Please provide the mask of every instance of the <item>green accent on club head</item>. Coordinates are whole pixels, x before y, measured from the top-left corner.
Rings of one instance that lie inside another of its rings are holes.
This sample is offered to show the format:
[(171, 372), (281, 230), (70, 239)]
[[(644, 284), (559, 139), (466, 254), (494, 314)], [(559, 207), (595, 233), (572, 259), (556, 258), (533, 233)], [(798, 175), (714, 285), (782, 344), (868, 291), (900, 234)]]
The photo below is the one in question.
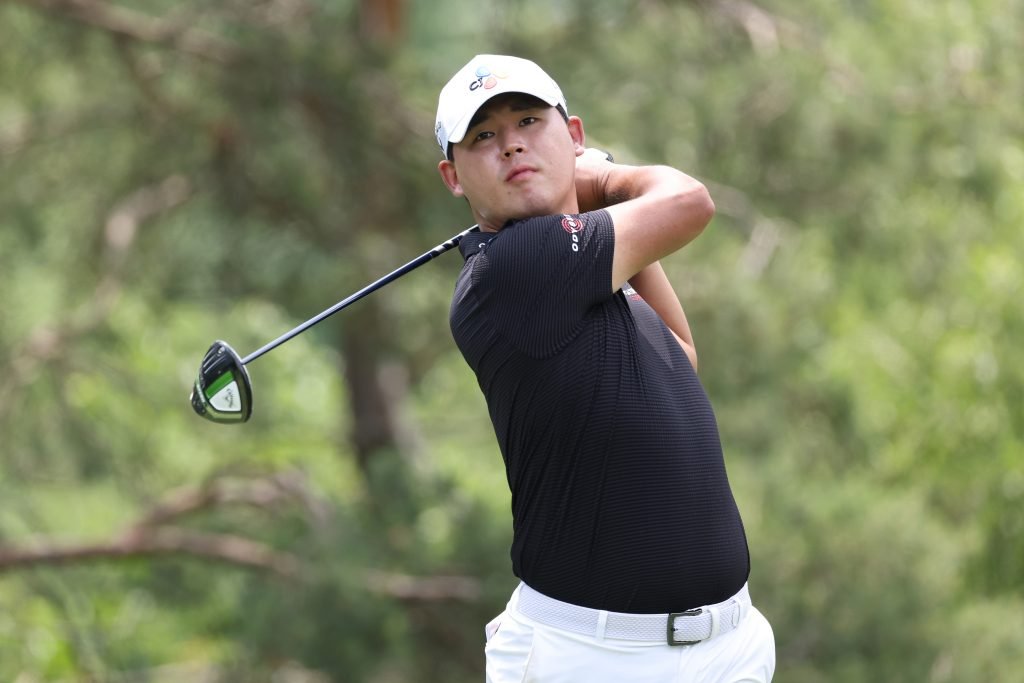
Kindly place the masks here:
[(210, 348), (205, 355), (195, 382), (190, 401), (195, 412), (202, 417), (215, 423), (238, 423), (247, 421), (251, 415), (252, 401), (250, 380), (245, 367), (237, 353), (226, 342), (216, 341)]
[(206, 388), (205, 393), (206, 398), (209, 399), (216, 395), (222, 389), (230, 383), (235, 380), (234, 373), (230, 371), (225, 373), (216, 379), (213, 384)]

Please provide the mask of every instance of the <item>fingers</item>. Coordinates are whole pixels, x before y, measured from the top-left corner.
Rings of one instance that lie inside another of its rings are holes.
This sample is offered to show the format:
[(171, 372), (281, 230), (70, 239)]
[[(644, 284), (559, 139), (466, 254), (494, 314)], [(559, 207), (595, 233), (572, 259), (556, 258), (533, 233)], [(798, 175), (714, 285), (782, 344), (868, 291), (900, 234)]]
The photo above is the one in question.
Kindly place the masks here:
[(614, 161), (613, 156), (608, 152), (597, 148), (587, 147), (581, 157), (581, 158), (588, 159), (597, 159), (601, 160)]

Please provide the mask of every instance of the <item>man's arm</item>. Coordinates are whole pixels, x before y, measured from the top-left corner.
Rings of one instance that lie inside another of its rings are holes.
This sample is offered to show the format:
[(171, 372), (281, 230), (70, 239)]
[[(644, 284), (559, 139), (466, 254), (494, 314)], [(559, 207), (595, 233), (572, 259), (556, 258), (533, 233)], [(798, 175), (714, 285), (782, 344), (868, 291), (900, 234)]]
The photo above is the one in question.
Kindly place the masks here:
[(627, 166), (608, 161), (602, 151), (589, 149), (576, 160), (576, 188), (580, 211), (606, 208), (613, 219), (615, 234), (615, 249), (613, 261), (611, 290), (615, 291), (643, 269), (684, 246), (700, 234), (714, 215), (714, 204), (705, 186), (687, 174), (667, 166)]
[(643, 269), (629, 280), (631, 286), (661, 318), (683, 349), (695, 371), (697, 370), (697, 354), (691, 331), (683, 307), (658, 261)]
[(612, 290), (616, 291), (627, 280), (661, 318), (683, 348), (696, 371), (697, 356), (690, 328), (681, 304), (658, 260), (677, 250), (699, 235), (714, 214), (714, 205), (705, 187), (690, 176), (669, 167), (632, 167), (610, 163), (599, 150), (588, 151), (577, 159), (576, 187), (581, 212), (606, 207), (613, 219), (616, 241), (612, 272)]

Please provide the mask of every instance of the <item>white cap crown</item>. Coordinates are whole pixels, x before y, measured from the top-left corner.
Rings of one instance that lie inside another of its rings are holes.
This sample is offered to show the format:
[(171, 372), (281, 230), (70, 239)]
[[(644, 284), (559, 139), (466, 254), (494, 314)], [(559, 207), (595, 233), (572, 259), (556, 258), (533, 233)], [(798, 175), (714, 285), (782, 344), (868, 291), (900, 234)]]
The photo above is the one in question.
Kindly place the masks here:
[(565, 99), (557, 83), (534, 62), (519, 57), (486, 54), (476, 56), (452, 77), (440, 93), (435, 125), (435, 134), (443, 153), (447, 156), (449, 143), (458, 143), (463, 139), (469, 124), (477, 110), (486, 102), (498, 94), (511, 92), (524, 93), (537, 97), (552, 106), (560, 106), (567, 112)]

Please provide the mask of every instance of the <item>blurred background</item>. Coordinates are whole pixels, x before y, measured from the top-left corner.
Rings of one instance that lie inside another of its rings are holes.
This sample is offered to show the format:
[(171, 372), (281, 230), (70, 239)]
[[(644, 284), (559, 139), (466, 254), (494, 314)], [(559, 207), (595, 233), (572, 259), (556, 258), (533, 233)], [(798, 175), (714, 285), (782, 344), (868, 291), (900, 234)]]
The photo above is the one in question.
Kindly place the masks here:
[(437, 91), (476, 52), (511, 53), (535, 59), (557, 79), (594, 145), (610, 150), (621, 163), (669, 163), (705, 181), (718, 205), (717, 217), (701, 238), (664, 263), (690, 317), (753, 556), (752, 594), (776, 629), (779, 682), (1018, 681), (1024, 663), (1024, 5), (1020, 0), (419, 0), (4, 0), (0, 16), (0, 681), (274, 683), (483, 681), (483, 624), (501, 610), (511, 590), (509, 493), (482, 397), (447, 331), (448, 302), (462, 257), (449, 253), (251, 364), (256, 412), (245, 426), (218, 426), (196, 418), (186, 400), (200, 360), (213, 339), (226, 339), (243, 355), (471, 224), (470, 212), (442, 187), (432, 129)]

